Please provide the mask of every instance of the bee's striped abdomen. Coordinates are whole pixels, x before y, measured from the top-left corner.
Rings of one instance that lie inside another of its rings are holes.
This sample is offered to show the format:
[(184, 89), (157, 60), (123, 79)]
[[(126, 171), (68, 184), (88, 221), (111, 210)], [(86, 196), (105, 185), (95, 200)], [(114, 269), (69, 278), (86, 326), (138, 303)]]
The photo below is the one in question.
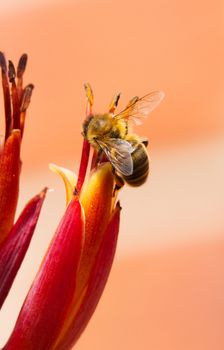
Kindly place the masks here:
[(144, 144), (140, 143), (138, 143), (136, 147), (136, 148), (132, 154), (133, 166), (133, 172), (131, 175), (127, 176), (122, 176), (126, 183), (130, 185), (135, 187), (140, 186), (145, 182), (148, 176), (149, 172), (149, 160), (146, 148), (145, 148)]

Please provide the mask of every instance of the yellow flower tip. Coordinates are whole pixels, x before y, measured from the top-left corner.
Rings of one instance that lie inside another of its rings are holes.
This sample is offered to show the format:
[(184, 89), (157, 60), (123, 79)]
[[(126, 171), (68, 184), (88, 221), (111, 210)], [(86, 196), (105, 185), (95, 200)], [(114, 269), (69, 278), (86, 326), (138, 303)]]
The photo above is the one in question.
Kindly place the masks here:
[(66, 203), (67, 205), (72, 198), (77, 181), (77, 176), (75, 173), (68, 169), (57, 165), (52, 163), (49, 164), (49, 169), (59, 175), (62, 179), (64, 183), (66, 191)]
[(106, 203), (111, 203), (112, 198), (115, 184), (114, 176), (112, 172), (112, 168), (111, 163), (107, 162), (100, 165), (93, 171), (89, 180), (89, 181), (85, 182), (81, 194), (80, 200), (83, 206), (85, 207), (89, 204), (87, 203), (93, 203), (90, 205), (93, 205), (94, 200), (95, 200), (100, 197), (103, 198), (103, 202)]

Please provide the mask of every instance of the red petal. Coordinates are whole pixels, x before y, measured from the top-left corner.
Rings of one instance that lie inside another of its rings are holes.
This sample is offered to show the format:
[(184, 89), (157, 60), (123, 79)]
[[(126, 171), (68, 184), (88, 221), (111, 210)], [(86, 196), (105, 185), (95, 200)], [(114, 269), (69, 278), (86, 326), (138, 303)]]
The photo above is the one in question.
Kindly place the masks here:
[(78, 200), (75, 197), (70, 203), (63, 218), (56, 232), (53, 240), (46, 255), (38, 273), (25, 301), (12, 334), (8, 342), (3, 350), (26, 350), (51, 349), (51, 345), (55, 340), (59, 331), (63, 325), (66, 312), (72, 298), (75, 289), (76, 275), (77, 267), (79, 263), (84, 230), (81, 206)]
[(24, 209), (11, 231), (4, 242), (0, 247), (0, 309), (6, 297), (23, 260), (30, 243), (32, 237), (38, 220), (43, 201), (45, 197), (46, 189), (32, 199), (31, 199)]
[(119, 205), (117, 205), (107, 228), (102, 242), (94, 264), (90, 275), (88, 287), (76, 315), (67, 329), (62, 335), (60, 340), (59, 340), (53, 350), (66, 350), (71, 348), (77, 340), (85, 328), (88, 322), (95, 310), (103, 291), (107, 281), (111, 268), (115, 253), (119, 228), (120, 213), (120, 209)]
[(8, 138), (4, 146), (4, 148), (0, 158), (0, 244), (4, 240), (11, 229), (12, 228), (17, 204), (19, 187), (19, 177), (21, 164), (20, 159), (20, 152), (21, 136), (19, 130), (14, 130), (12, 134)]

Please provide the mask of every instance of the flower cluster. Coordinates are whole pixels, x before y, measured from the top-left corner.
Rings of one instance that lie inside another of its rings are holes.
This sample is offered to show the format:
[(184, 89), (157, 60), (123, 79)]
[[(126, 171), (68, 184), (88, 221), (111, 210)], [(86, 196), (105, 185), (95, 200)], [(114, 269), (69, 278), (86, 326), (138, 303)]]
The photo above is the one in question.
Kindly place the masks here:
[(27, 250), (34, 231), (45, 195), (46, 189), (32, 199), (26, 206), (14, 225), (14, 219), (18, 199), (19, 187), (19, 180), (21, 169), (20, 151), (24, 128), (27, 108), (28, 108), (33, 88), (32, 83), (23, 88), (23, 75), (26, 67), (27, 59), (27, 55), (22, 55), (20, 59), (16, 70), (12, 62), (7, 63), (4, 54), (0, 51), (0, 64), (1, 68), (5, 115), (5, 131), (0, 144), (0, 307), (1, 307), (9, 291), (18, 270), (22, 262)]
[[(78, 178), (70, 171), (61, 167), (51, 164), (51, 169), (60, 174), (65, 184), (67, 200), (67, 207), (46, 254), (21, 309), (13, 331), (3, 350), (63, 350), (70, 349), (75, 343), (86, 326), (98, 303), (109, 275), (115, 252), (119, 228), (120, 206), (116, 199), (114, 176), (110, 162), (103, 162), (95, 167), (93, 160), (90, 174), (87, 173), (90, 151), (90, 144), (84, 139)], [(0, 61), (4, 99), (5, 115), (5, 134), (0, 146), (0, 302), (2, 306), (27, 250), (35, 228), (47, 189), (43, 190), (28, 203), (14, 224), (14, 220), (19, 190), (19, 180), (21, 168), (20, 151), (27, 109), (29, 105), (33, 87), (32, 83), (23, 88), (23, 76), (27, 61), (27, 55), (22, 55), (16, 70), (11, 60), (7, 63), (4, 54), (0, 52)], [(87, 88), (87, 114), (91, 114), (92, 100), (91, 91)]]

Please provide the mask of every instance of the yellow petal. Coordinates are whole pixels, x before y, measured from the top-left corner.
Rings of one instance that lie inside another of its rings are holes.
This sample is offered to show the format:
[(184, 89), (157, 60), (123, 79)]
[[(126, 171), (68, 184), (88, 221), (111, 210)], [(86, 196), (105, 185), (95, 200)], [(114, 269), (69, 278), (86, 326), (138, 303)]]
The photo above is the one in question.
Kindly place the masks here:
[(68, 204), (71, 199), (72, 199), (75, 186), (77, 182), (77, 176), (75, 173), (68, 169), (63, 167), (61, 167), (55, 164), (51, 163), (49, 166), (50, 170), (60, 175), (64, 183), (66, 191), (66, 204)]
[(85, 212), (85, 240), (78, 278), (77, 295), (83, 289), (88, 280), (92, 265), (104, 235), (105, 229), (107, 226), (113, 210), (112, 205), (113, 201), (114, 181), (114, 177), (112, 171), (111, 164), (107, 162), (98, 167), (92, 174), (89, 180), (85, 182), (81, 193), (80, 200)]

